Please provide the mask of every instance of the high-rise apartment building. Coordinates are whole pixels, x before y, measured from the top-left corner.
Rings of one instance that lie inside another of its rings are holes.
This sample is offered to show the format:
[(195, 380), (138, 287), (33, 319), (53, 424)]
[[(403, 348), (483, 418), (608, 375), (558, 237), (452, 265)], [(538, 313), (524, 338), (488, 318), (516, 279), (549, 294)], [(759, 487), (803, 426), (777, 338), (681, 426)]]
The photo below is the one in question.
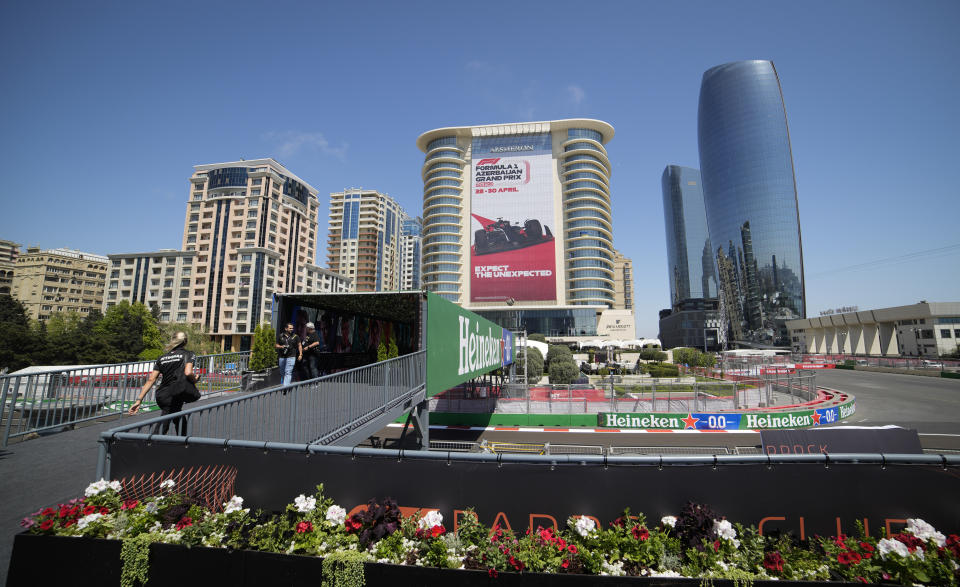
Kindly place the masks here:
[(421, 262), (422, 218), (405, 215), (401, 221), (401, 290), (418, 290), (422, 288), (421, 273)]
[(401, 284), (401, 218), (405, 215), (399, 204), (391, 197), (373, 190), (351, 188), (331, 195), (328, 235), (328, 265), (330, 269), (353, 281), (353, 291), (363, 292), (400, 290)]
[(510, 328), (521, 328), (554, 336), (597, 336), (598, 313), (614, 308), (616, 301), (610, 182), (611, 168), (605, 145), (614, 136), (614, 128), (606, 122), (586, 118), (554, 121), (441, 128), (422, 133), (416, 144), (426, 155), (421, 171), (424, 184), (423, 207), (423, 277), (425, 288)]
[(193, 261), (191, 290), (188, 298), (188, 321), (202, 324), (214, 340), (220, 341), (224, 350), (246, 350), (250, 348), (253, 331), (261, 321), (270, 321), (273, 293), (301, 291), (306, 287), (307, 266), (316, 263), (317, 249), (316, 233), (319, 205), (316, 190), (272, 158), (194, 166), (184, 228), (183, 250), (197, 253)]
[(699, 150), (705, 208), (713, 256), (717, 263), (729, 329), (734, 338), (783, 345), (789, 344), (785, 321), (806, 317), (802, 251), (797, 192), (788, 125), (779, 77), (772, 62), (758, 60), (729, 63), (715, 67), (704, 73), (700, 92), (698, 122)]
[(633, 283), (632, 260), (626, 257), (616, 250), (613, 250), (614, 256), (613, 262), (614, 270), (614, 302), (613, 307), (617, 309), (628, 310), (633, 310), (633, 293), (634, 295)]
[(57, 312), (75, 312), (86, 314), (93, 310), (100, 310), (103, 302), (104, 288), (108, 259), (104, 256), (64, 248), (47, 250), (31, 247), (17, 258), (11, 289), (13, 297), (22, 302), (30, 318), (44, 321)]
[(308, 263), (306, 266), (306, 278), (305, 287), (297, 290), (298, 292), (311, 293), (339, 293), (350, 292), (352, 289), (352, 283), (350, 279), (330, 270)]
[(717, 329), (719, 321), (717, 280), (706, 216), (700, 172), (696, 169), (669, 164), (665, 169), (661, 178), (667, 251), (668, 276), (671, 306), (659, 323), (660, 332), (659, 337), (666, 349), (681, 346), (712, 349), (717, 348), (719, 337)]
[(16, 262), (19, 255), (21, 245), (12, 241), (6, 240), (0, 240), (0, 295), (10, 295), (12, 290), (12, 283)]
[(104, 310), (120, 302), (141, 303), (150, 308), (156, 307), (160, 310), (159, 319), (163, 322), (200, 322), (199, 318), (191, 321), (191, 293), (193, 289), (193, 260), (198, 255), (196, 251), (161, 250), (153, 252), (118, 254), (108, 254), (109, 264), (104, 301)]

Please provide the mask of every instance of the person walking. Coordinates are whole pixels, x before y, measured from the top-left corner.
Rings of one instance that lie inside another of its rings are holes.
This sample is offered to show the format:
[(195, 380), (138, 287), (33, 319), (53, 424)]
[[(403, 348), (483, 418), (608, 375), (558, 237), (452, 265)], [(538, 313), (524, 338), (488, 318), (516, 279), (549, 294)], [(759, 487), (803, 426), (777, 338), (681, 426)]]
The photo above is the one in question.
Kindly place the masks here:
[(315, 328), (314, 323), (309, 322), (305, 325), (306, 329), (306, 334), (302, 344), (305, 371), (307, 375), (307, 379), (314, 379), (320, 376), (319, 366), (320, 338)]
[(296, 361), (303, 359), (303, 352), (301, 343), (299, 338), (294, 332), (294, 325), (291, 323), (287, 323), (284, 330), (278, 336), (275, 344), (278, 354), (278, 360), (282, 375), (282, 385), (287, 385), (291, 383), (293, 370)]
[[(200, 378), (193, 370), (196, 355), (185, 348), (188, 341), (186, 334), (182, 332), (176, 332), (164, 349), (164, 354), (158, 358), (151, 373), (143, 386), (137, 399), (128, 411), (129, 416), (138, 412), (146, 395), (160, 376), (160, 384), (155, 394), (155, 399), (163, 415), (181, 412), (184, 402), (182, 394), (184, 387), (188, 381), (196, 383)], [(154, 426), (153, 434), (165, 434), (172, 422), (176, 435), (185, 435), (185, 419), (181, 417), (165, 421)]]

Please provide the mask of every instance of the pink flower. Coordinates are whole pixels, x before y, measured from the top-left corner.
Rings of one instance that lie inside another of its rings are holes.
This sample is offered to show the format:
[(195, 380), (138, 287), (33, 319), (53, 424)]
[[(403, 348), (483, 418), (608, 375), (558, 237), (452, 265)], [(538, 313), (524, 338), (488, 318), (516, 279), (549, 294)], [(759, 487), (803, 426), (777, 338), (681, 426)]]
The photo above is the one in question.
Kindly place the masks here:
[(297, 524), (296, 529), (296, 533), (304, 533), (309, 532), (313, 530), (313, 526), (311, 522), (307, 521), (302, 521)]

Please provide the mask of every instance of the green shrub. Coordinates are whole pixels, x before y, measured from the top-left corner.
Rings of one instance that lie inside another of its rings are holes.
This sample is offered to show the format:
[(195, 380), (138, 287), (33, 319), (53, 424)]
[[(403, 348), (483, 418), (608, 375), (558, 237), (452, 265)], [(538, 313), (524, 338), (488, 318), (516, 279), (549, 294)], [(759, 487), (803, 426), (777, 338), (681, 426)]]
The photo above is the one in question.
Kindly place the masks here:
[(580, 373), (575, 362), (571, 360), (555, 360), (550, 363), (548, 372), (551, 384), (558, 384), (560, 385), (572, 383), (579, 377)]
[(250, 370), (257, 371), (277, 366), (278, 356), (275, 346), (276, 336), (275, 332), (269, 324), (265, 323), (261, 323), (257, 327), (254, 333), (254, 337), (249, 367)]

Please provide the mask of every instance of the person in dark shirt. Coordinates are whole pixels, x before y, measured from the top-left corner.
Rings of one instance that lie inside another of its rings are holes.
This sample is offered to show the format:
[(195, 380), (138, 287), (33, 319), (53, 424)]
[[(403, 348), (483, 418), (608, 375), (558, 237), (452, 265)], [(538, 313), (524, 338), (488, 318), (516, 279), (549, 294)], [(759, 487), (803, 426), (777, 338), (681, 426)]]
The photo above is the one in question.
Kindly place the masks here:
[[(128, 412), (131, 416), (138, 412), (146, 395), (160, 376), (161, 382), (155, 394), (156, 401), (163, 415), (181, 412), (184, 402), (181, 393), (185, 384), (188, 380), (195, 383), (199, 378), (193, 370), (196, 354), (186, 349), (187, 337), (184, 332), (177, 332), (165, 348), (165, 352), (156, 362), (152, 372), (143, 386), (137, 399)], [(174, 425), (174, 430), (177, 435), (185, 435), (185, 423), (183, 417), (158, 423), (154, 428), (153, 433), (166, 434), (171, 421)]]
[(303, 356), (302, 346), (299, 338), (294, 332), (294, 325), (291, 323), (287, 323), (285, 329), (278, 336), (275, 344), (278, 354), (278, 360), (282, 375), (282, 385), (287, 385), (291, 383), (293, 370), (296, 360), (302, 360)]
[(306, 334), (302, 344), (305, 371), (308, 379), (314, 379), (320, 376), (319, 367), (319, 354), (321, 345), (320, 338), (312, 322), (306, 323)]

